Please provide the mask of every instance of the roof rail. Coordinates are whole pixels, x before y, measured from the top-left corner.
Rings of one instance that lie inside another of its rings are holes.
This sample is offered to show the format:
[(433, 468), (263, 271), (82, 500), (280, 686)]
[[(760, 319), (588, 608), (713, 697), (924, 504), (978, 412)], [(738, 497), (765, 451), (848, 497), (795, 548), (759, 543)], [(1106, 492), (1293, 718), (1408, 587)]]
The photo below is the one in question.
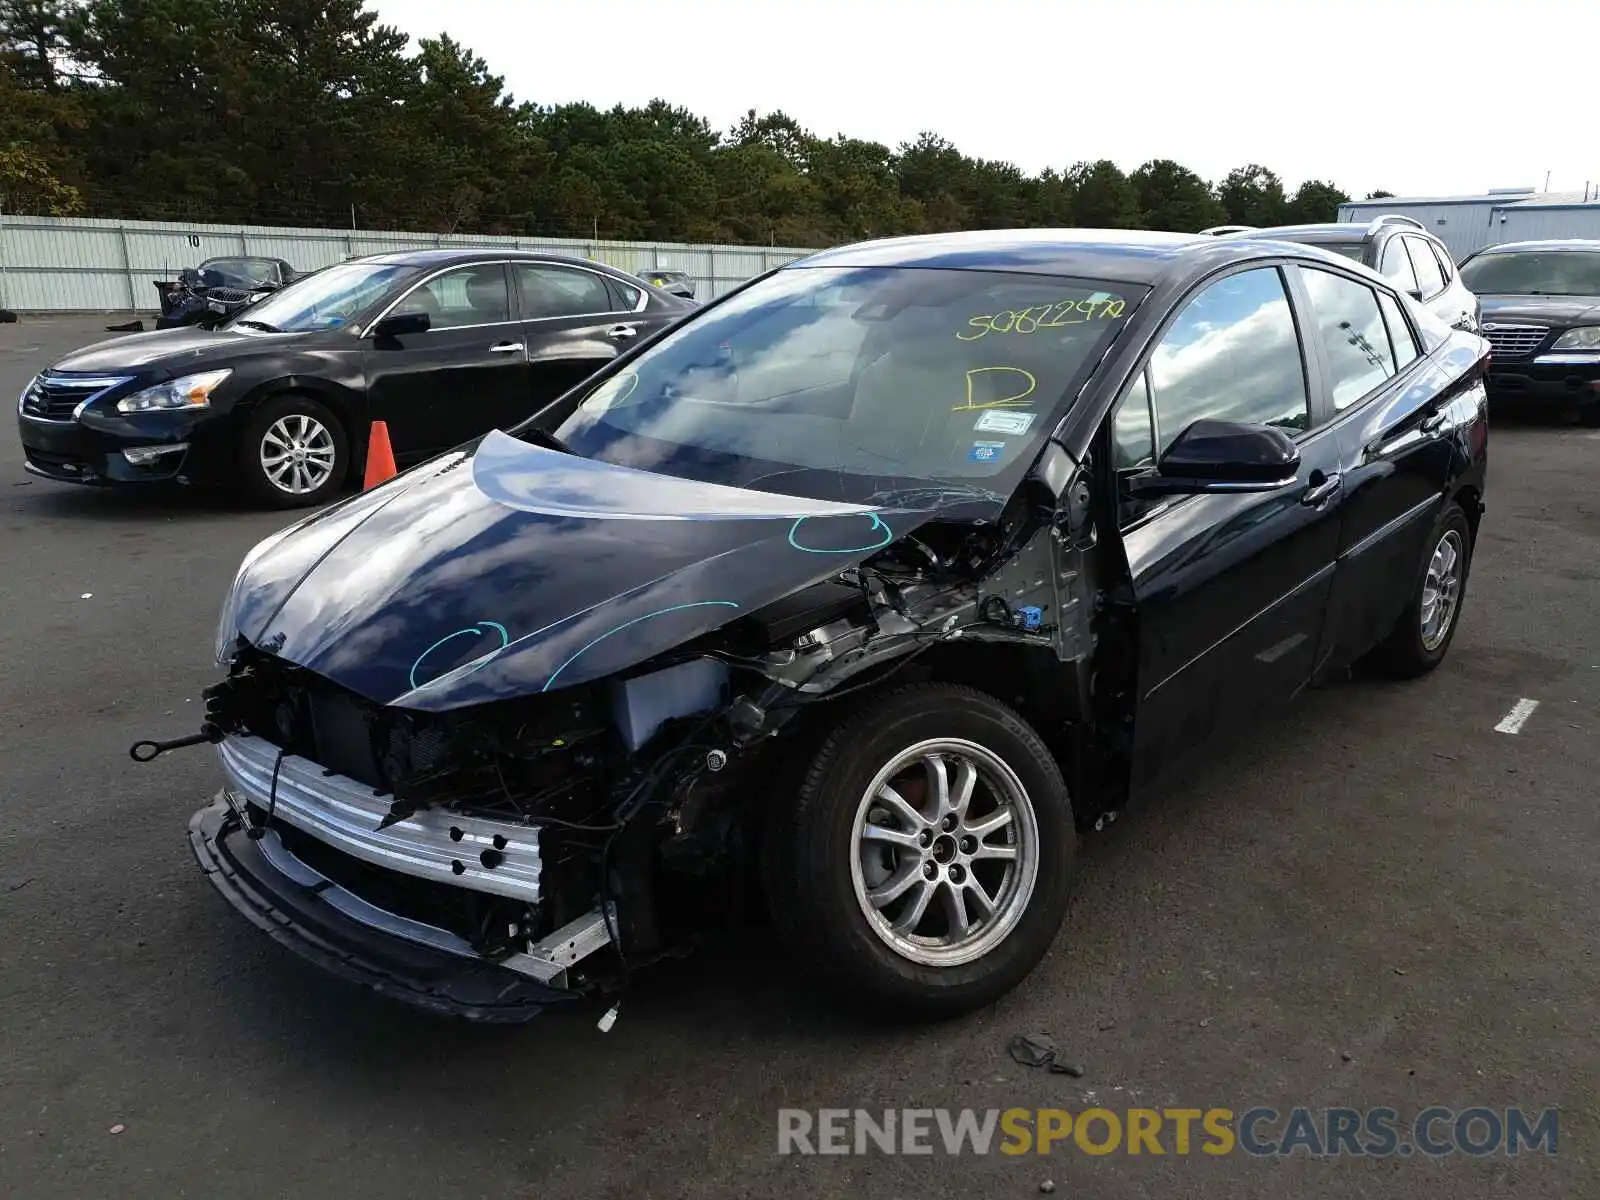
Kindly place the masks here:
[(1201, 235), (1222, 236), (1237, 233), (1256, 231), (1258, 227), (1246, 225), (1220, 225), (1199, 231)]
[(1374, 218), (1369, 224), (1367, 230), (1368, 235), (1374, 234), (1383, 226), (1389, 224), (1398, 224), (1410, 226), (1426, 232), (1426, 227), (1419, 221), (1413, 218), (1397, 214), (1385, 214)]

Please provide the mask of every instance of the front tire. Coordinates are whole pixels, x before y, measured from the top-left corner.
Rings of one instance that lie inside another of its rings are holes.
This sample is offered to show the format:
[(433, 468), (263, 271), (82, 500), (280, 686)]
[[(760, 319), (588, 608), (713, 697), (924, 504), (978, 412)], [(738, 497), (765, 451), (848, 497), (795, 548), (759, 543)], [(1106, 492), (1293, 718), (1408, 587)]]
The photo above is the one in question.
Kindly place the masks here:
[(781, 936), (823, 981), (858, 1003), (903, 1015), (952, 1016), (989, 1004), (1016, 986), (1042, 959), (1063, 919), (1072, 878), (1075, 832), (1068, 792), (1053, 757), (1034, 730), (1006, 705), (975, 689), (947, 684), (915, 684), (876, 696), (848, 711), (824, 738), (790, 806), (768, 823), (768, 904)]
[(274, 398), (258, 407), (247, 421), (239, 456), (244, 490), (256, 501), (272, 508), (292, 508), (323, 504), (331, 500), (344, 484), (350, 467), (349, 439), (342, 425), (328, 408), (305, 395), (287, 395)]
[(1431, 671), (1442, 661), (1454, 637), (1464, 597), (1473, 546), (1472, 531), (1463, 509), (1453, 501), (1447, 503), (1432, 529), (1414, 585), (1413, 597), (1389, 638), (1373, 653), (1376, 664), (1396, 678), (1416, 678)]

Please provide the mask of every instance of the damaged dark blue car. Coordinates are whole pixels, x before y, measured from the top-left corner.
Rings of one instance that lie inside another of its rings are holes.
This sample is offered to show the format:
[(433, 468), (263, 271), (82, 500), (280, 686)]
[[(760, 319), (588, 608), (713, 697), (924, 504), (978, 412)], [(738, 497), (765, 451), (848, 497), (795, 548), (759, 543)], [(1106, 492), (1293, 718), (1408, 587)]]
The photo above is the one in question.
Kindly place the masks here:
[(513, 429), (459, 448), (265, 540), (244, 561), (223, 610), (202, 740), (216, 742), (226, 783), (190, 825), (194, 853), (218, 890), (265, 932), (333, 972), (430, 1010), (486, 1020), (522, 1020), (549, 1003), (617, 988), (631, 971), (744, 920), (769, 920), (808, 971), (854, 1001), (935, 1016), (973, 1009), (1015, 987), (1042, 958), (1065, 916), (1077, 839), (1209, 744), (1361, 656), (1413, 676), (1438, 664), (1454, 635), (1481, 513), (1486, 453), (1482, 339), (1447, 329), (1369, 270), (1306, 245), (1159, 234), (1032, 231), (900, 239), (827, 251), (778, 270), (703, 308)]

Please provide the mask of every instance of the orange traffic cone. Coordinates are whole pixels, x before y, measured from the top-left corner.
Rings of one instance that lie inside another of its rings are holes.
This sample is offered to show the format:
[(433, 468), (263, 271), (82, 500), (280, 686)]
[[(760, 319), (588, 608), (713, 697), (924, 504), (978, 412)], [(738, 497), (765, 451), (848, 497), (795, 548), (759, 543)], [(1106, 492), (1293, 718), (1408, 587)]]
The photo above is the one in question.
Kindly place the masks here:
[(372, 488), (398, 474), (385, 421), (371, 421), (368, 453), (366, 458), (363, 490)]

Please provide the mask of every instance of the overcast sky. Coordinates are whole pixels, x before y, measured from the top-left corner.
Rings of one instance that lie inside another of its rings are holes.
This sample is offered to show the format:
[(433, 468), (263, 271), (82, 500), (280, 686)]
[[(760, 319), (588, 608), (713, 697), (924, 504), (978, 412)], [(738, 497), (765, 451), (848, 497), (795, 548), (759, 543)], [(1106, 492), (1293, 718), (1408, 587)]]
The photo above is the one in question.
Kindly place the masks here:
[(842, 133), (895, 145), (926, 129), (939, 133), (970, 155), (1011, 161), (1029, 172), (1107, 157), (1129, 170), (1151, 157), (1174, 158), (1213, 180), (1252, 160), (1276, 170), (1291, 188), (1308, 177), (1327, 178), (1357, 198), (1378, 187), (1404, 195), (1464, 192), (1523, 185), (1575, 191), (1600, 178), (1593, 114), (1600, 96), (1600, 5), (1593, 0), (1413, 0), (1261, 3), (1171, 0), (797, 0), (370, 0), (383, 19), (417, 37), (446, 32), (479, 52), (519, 100), (638, 105), (658, 96), (691, 109), (725, 131), (746, 109), (783, 110), (819, 135)]

